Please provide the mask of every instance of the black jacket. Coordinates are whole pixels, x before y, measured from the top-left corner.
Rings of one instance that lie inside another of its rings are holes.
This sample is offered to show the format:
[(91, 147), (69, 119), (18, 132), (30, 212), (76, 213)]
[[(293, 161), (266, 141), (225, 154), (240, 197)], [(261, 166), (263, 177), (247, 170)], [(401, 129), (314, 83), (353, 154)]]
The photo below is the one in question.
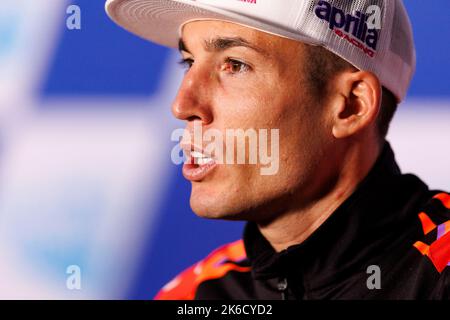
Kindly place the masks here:
[(401, 174), (390, 147), (387, 142), (382, 153), (367, 177), (362, 181), (355, 192), (304, 242), (277, 253), (261, 234), (254, 223), (248, 223), (245, 228), (243, 239), (217, 249), (206, 258), (181, 274), (161, 290), (155, 299), (395, 299), (450, 299), (450, 196), (444, 192), (432, 191), (416, 176), (409, 174)]

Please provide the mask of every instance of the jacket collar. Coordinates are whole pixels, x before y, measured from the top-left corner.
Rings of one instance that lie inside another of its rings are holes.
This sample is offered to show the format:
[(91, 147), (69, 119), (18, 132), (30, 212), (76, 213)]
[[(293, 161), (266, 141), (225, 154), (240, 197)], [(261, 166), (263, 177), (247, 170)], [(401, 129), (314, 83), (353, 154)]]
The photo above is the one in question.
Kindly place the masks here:
[(385, 142), (384, 148), (372, 169), (359, 185), (355, 191), (313, 234), (300, 244), (292, 246), (277, 254), (260, 232), (256, 224), (251, 222), (247, 223), (244, 232), (244, 243), (247, 254), (252, 266), (252, 275), (257, 279), (283, 277), (289, 274), (295, 274), (311, 281), (310, 286), (325, 284), (339, 277), (341, 278), (363, 268), (366, 262), (388, 249), (392, 244), (396, 242), (406, 223), (417, 219), (412, 209), (418, 207), (429, 188), (414, 175), (402, 175), (396, 162), (394, 154), (388, 142)]

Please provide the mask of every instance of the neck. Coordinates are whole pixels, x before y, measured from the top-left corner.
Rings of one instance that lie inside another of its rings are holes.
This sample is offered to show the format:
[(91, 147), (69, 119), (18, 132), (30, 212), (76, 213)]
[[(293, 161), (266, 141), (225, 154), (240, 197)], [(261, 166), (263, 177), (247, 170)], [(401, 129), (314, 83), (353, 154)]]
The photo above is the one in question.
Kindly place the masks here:
[(262, 234), (277, 252), (279, 252), (293, 245), (299, 244), (304, 241), (329, 218), (336, 209), (354, 192), (358, 185), (369, 172), (375, 163), (382, 149), (378, 146), (369, 150), (361, 148), (354, 148), (347, 151), (341, 162), (343, 164), (340, 168), (336, 182), (330, 190), (316, 199), (308, 203), (296, 206), (295, 208), (284, 212), (268, 223), (257, 224)]

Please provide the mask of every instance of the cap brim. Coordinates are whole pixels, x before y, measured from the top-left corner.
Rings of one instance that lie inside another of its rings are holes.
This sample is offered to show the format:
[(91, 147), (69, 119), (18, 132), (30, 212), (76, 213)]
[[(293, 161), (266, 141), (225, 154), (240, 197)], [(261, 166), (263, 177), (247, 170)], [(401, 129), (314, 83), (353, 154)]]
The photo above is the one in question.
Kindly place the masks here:
[(285, 28), (250, 17), (214, 7), (196, 2), (183, 0), (108, 0), (105, 5), (106, 12), (111, 19), (120, 26), (132, 33), (152, 42), (165, 46), (173, 48), (177, 48), (180, 35), (180, 29), (187, 21), (204, 20), (218, 20), (232, 22), (259, 30), (268, 33), (312, 44), (319, 44), (307, 37), (300, 34), (291, 32)]

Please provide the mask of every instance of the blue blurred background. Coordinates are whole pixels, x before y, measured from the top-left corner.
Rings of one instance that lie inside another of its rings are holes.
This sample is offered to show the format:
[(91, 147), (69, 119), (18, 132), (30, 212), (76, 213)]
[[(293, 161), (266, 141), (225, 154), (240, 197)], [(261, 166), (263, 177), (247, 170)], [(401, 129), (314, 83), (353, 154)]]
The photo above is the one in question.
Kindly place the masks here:
[[(0, 279), (0, 298), (62, 298), (151, 299), (159, 289), (180, 271), (202, 258), (219, 245), (238, 239), (241, 235), (243, 223), (200, 220), (188, 209), (190, 186), (182, 177), (180, 167), (172, 164), (169, 153), (176, 143), (170, 140), (171, 131), (184, 125), (171, 117), (170, 107), (183, 73), (178, 65), (176, 52), (147, 42), (129, 34), (112, 23), (104, 14), (104, 0), (3, 0), (0, 4)], [(450, 190), (450, 58), (450, 19), (435, 12), (450, 12), (450, 2), (406, 0), (414, 29), (418, 60), (417, 71), (408, 96), (395, 118), (389, 137), (403, 171), (417, 173), (433, 188)], [(67, 7), (74, 4), (81, 8), (81, 29), (70, 30), (66, 27)], [(70, 290), (67, 286), (67, 266), (78, 265), (81, 271), (81, 290)]]

